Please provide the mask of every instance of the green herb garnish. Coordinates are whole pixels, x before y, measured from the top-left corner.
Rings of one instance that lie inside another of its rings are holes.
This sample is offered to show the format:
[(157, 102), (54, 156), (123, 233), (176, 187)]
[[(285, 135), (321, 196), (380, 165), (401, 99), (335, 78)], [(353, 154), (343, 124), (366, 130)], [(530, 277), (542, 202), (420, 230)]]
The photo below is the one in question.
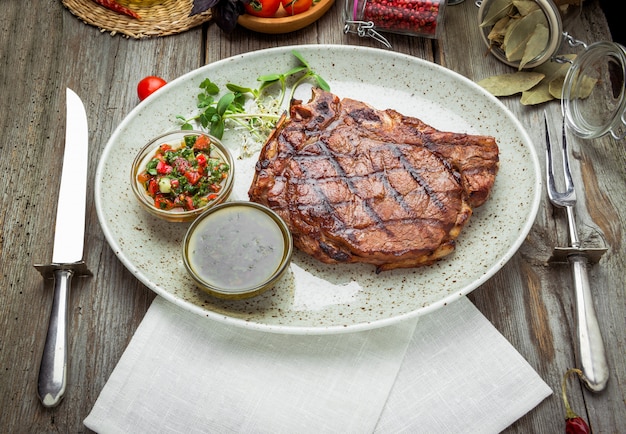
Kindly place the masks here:
[[(223, 137), (225, 130), (231, 126), (245, 128), (253, 137), (256, 142), (264, 142), (274, 128), (284, 110), (283, 103), (288, 95), (287, 102), (292, 100), (296, 90), (300, 85), (308, 80), (313, 80), (320, 88), (329, 91), (330, 87), (326, 81), (310, 67), (308, 63), (298, 51), (292, 49), (292, 53), (300, 64), (283, 73), (262, 75), (256, 79), (261, 84), (256, 88), (251, 88), (231, 83), (226, 84), (227, 91), (219, 97), (221, 90), (219, 85), (206, 78), (198, 85), (201, 90), (197, 97), (197, 107), (201, 112), (189, 118), (179, 115), (175, 117), (182, 123), (181, 129), (190, 130), (194, 128), (193, 123), (198, 122), (203, 129), (219, 139)], [(280, 91), (278, 97), (271, 96), (266, 90), (276, 85), (280, 85)], [(288, 83), (293, 81), (289, 95), (288, 93)]]

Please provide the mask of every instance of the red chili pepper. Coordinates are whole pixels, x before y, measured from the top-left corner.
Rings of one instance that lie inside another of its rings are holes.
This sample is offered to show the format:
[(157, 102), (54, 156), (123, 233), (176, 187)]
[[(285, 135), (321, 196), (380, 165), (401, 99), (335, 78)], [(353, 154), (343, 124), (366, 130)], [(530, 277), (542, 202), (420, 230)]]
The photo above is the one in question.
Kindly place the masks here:
[(575, 417), (573, 418), (566, 418), (566, 425), (565, 430), (566, 434), (590, 434), (590, 429), (586, 422), (580, 417)]
[(138, 20), (142, 18), (134, 11), (120, 4), (114, 0), (94, 0), (94, 2), (108, 9), (121, 14), (129, 16)]
[(566, 389), (567, 378), (573, 373), (577, 374), (580, 378), (584, 374), (578, 369), (572, 368), (567, 371), (563, 377), (562, 382), (562, 396), (566, 411), (566, 417), (565, 434), (590, 434), (590, 429), (586, 421), (574, 412), (571, 408), (567, 398)]

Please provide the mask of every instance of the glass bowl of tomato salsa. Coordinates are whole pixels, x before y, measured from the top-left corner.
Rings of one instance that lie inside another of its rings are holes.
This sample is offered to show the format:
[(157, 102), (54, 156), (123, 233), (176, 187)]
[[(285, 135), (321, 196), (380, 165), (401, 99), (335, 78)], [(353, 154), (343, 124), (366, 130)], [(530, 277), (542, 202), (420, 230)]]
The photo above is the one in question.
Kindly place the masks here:
[(226, 299), (243, 299), (253, 297), (272, 288), (282, 277), (290, 265), (293, 249), (292, 235), (283, 219), (268, 207), (254, 202), (240, 201), (230, 201), (209, 209), (193, 222), (188, 229), (183, 244), (183, 258), (186, 269), (198, 286), (206, 292), (216, 297)]
[(189, 130), (179, 130), (161, 135), (153, 139), (140, 150), (133, 162), (131, 173), (131, 183), (133, 191), (139, 202), (146, 211), (155, 216), (173, 222), (187, 222), (193, 220), (206, 210), (222, 203), (228, 198), (232, 190), (234, 179), (234, 164), (232, 154), (218, 139), (201, 131)]

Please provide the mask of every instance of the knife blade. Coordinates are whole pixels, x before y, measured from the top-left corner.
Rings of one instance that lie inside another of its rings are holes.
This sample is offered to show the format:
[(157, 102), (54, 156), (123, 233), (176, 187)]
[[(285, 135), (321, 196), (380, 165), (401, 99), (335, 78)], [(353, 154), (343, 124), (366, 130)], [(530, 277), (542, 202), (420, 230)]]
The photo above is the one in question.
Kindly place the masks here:
[(44, 407), (55, 407), (60, 403), (65, 392), (67, 380), (67, 363), (68, 309), (71, 280), (74, 275), (91, 275), (83, 261), (88, 161), (88, 125), (86, 112), (80, 97), (68, 87), (66, 91), (66, 124), (65, 145), (56, 216), (52, 264), (34, 264), (44, 277), (54, 279), (54, 293), (47, 334), (41, 361), (38, 380), (38, 395)]

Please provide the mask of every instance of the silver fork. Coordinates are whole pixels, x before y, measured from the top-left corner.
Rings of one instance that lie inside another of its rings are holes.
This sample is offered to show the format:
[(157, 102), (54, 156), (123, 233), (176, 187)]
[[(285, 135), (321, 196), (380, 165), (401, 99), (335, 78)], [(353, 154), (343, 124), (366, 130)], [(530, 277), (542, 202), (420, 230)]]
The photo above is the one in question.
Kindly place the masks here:
[(550, 202), (556, 207), (565, 208), (567, 216), (570, 246), (565, 248), (557, 248), (560, 256), (566, 258), (571, 267), (576, 299), (576, 307), (578, 347), (582, 369), (584, 376), (583, 381), (590, 390), (598, 392), (604, 389), (610, 376), (602, 337), (593, 304), (587, 267), (591, 256), (599, 250), (603, 253), (605, 249), (582, 249), (578, 235), (575, 217), (576, 193), (569, 167), (569, 161), (565, 123), (562, 127), (562, 142), (561, 146), (563, 173), (565, 181), (565, 191), (557, 190), (553, 164), (552, 145), (548, 124), (547, 113), (544, 112), (546, 133), (546, 157), (547, 189)]

